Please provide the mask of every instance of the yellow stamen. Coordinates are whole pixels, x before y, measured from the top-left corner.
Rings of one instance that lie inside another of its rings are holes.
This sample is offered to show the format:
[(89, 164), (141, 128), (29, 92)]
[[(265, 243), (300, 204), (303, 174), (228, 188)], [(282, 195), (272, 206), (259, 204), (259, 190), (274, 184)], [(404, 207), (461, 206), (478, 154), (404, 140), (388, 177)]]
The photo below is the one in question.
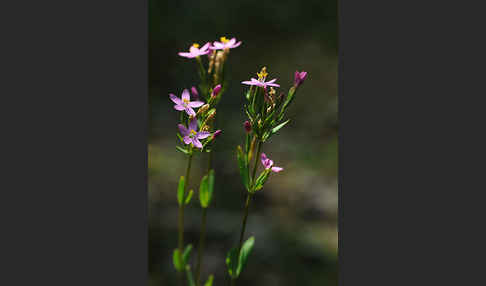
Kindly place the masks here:
[(200, 45), (197, 43), (193, 43), (193, 45), (192, 46), (196, 48), (199, 48)]
[(197, 132), (193, 130), (191, 130), (190, 133), (192, 135), (197, 135)]
[(267, 77), (268, 73), (266, 71), (266, 67), (263, 67), (261, 71), (258, 74), (257, 72), (258, 78), (259, 80), (263, 80)]
[(186, 104), (190, 103), (189, 102), (189, 100), (187, 99), (182, 99), (182, 101)]
[(229, 40), (225, 37), (220, 37), (220, 41), (223, 43), (229, 42)]

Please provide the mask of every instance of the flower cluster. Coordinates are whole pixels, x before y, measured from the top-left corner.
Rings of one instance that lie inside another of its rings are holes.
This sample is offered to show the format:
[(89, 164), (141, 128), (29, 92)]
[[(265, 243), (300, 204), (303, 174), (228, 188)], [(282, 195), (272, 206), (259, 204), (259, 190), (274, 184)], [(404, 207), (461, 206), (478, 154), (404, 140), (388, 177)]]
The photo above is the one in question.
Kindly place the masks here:
[[(271, 172), (278, 173), (284, 169), (280, 167), (274, 166), (274, 162), (267, 157), (265, 153), (260, 153), (262, 144), (289, 122), (289, 120), (284, 120), (285, 113), (288, 107), (294, 98), (298, 87), (303, 84), (307, 76), (307, 72), (303, 72), (295, 71), (294, 84), (289, 90), (286, 97), (281, 93), (277, 97), (277, 92), (275, 89), (281, 86), (276, 83), (277, 79), (266, 81), (268, 74), (265, 66), (257, 74), (258, 79), (252, 77), (250, 81), (243, 81), (242, 84), (251, 86), (246, 93), (247, 104), (245, 106), (245, 112), (249, 119), (243, 123), (246, 134), (246, 141), (243, 149), (238, 145), (237, 152), (237, 157), (241, 176), (246, 189), (251, 193), (262, 189)], [(256, 161), (260, 155), (264, 171), (255, 179), (257, 166)], [(250, 162), (255, 155), (255, 164), (252, 175), (250, 177)]]

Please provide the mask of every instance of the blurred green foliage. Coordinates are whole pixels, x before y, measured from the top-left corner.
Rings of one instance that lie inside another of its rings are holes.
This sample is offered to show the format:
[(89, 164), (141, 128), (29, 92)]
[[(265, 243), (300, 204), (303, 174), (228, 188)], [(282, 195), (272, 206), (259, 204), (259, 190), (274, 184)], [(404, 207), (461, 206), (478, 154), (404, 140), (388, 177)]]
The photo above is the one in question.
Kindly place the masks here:
[[(245, 115), (243, 109), (245, 87), (239, 83), (254, 76), (264, 66), (268, 67), (269, 78), (277, 78), (283, 93), (292, 85), (295, 70), (306, 70), (309, 74), (287, 114), (291, 121), (262, 148), (285, 171), (271, 176), (264, 188), (255, 195), (250, 210), (245, 238), (255, 235), (255, 245), (246, 267), (238, 281), (238, 285), (337, 285), (337, 153), (338, 149), (337, 90), (337, 1), (171, 1), (149, 0), (149, 251), (149, 269), (150, 285), (176, 285), (176, 274), (172, 264), (172, 253), (177, 244), (177, 188), (180, 176), (185, 174), (186, 157), (175, 149), (178, 115), (168, 97), (169, 92), (180, 96), (182, 90), (198, 84), (195, 62), (178, 56), (177, 52), (186, 51), (192, 43), (218, 40), (220, 36), (235, 37), (244, 43), (230, 52), (227, 70), (229, 86), (218, 107), (216, 126), (223, 131), (215, 145), (213, 164), (215, 171), (215, 186), (211, 204), (208, 210), (206, 247), (202, 272), (203, 282), (213, 272), (215, 285), (229, 284), (225, 262), (226, 252), (237, 243), (241, 221), (245, 190), (240, 178), (235, 153), (236, 146), (243, 143)], [(193, 199), (186, 209), (186, 244), (198, 242), (201, 210), (198, 199)], [(206, 170), (207, 160), (206, 156), (195, 156), (188, 189), (199, 190), (199, 183)], [(194, 265), (194, 253), (188, 261)]]

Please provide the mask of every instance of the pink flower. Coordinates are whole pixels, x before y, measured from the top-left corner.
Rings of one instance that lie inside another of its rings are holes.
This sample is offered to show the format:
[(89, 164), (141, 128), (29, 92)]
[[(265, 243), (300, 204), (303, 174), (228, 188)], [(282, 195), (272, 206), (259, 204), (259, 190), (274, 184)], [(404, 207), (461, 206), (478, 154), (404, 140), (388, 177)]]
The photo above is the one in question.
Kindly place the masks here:
[(261, 153), (261, 161), (263, 165), (266, 170), (270, 169), (274, 172), (277, 173), (283, 170), (283, 168), (275, 166), (273, 166), (274, 164), (274, 162), (268, 158), (267, 157), (265, 154), (266, 153)]
[(252, 129), (252, 128), (251, 124), (248, 120), (244, 122), (244, 127), (246, 132), (249, 133)]
[(233, 38), (229, 40), (225, 37), (221, 37), (220, 40), (220, 42), (215, 41), (210, 49), (215, 50), (219, 50), (235, 48), (239, 46), (243, 42), (239, 41), (240, 42), (236, 43), (236, 38)]
[(296, 71), (295, 74), (294, 81), (294, 85), (295, 87), (299, 87), (304, 81), (307, 75), (307, 72), (304, 71), (300, 72)]
[(190, 116), (196, 116), (196, 115), (195, 111), (191, 108), (196, 108), (201, 106), (205, 103), (201, 101), (190, 101), (190, 97), (188, 89), (184, 89), (182, 93), (181, 98), (176, 97), (174, 94), (169, 94), (170, 99), (175, 103), (174, 108), (175, 109), (179, 111), (181, 111), (185, 110), (186, 113)]
[(178, 54), (183, 57), (190, 58), (194, 58), (199, 56), (208, 54), (210, 52), (210, 48), (211, 44), (209, 43), (207, 43), (199, 49), (199, 44), (195, 43), (190, 48), (188, 53), (186, 52), (179, 52)]
[(199, 139), (204, 139), (210, 136), (210, 132), (204, 131), (197, 132), (198, 125), (197, 120), (194, 116), (190, 121), (189, 125), (189, 129), (187, 129), (184, 125), (180, 124), (178, 124), (179, 130), (182, 136), (183, 136), (183, 140), (185, 144), (192, 144), (196, 147), (198, 148), (202, 148), (203, 146)]
[(280, 87), (280, 85), (275, 83), (274, 82), (278, 79), (273, 79), (267, 82), (266, 83), (264, 78), (262, 78), (259, 80), (253, 78), (252, 77), (250, 81), (243, 81), (242, 84), (250, 85), (254, 85), (259, 86), (265, 88), (268, 86)]

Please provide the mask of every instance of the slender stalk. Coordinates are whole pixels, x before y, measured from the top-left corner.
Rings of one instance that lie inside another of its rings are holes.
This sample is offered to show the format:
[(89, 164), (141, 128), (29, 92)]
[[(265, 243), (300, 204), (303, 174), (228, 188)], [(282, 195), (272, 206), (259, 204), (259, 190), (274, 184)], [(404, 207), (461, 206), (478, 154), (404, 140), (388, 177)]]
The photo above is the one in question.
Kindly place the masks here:
[[(181, 205), (180, 203), (179, 210), (178, 229), (179, 233), (178, 238), (178, 246), (181, 256), (184, 250), (184, 208), (185, 204), (183, 199), (183, 201)], [(193, 154), (191, 149), (191, 152), (188, 158), (188, 163), (186, 171), (184, 189), (184, 194), (183, 198), (185, 199), (186, 195), (186, 193), (189, 183), (189, 178)], [(181, 286), (184, 284), (184, 270), (179, 272), (179, 282)]]
[(199, 286), (200, 284), (200, 273), (201, 263), (203, 252), (205, 240), (206, 230), (206, 224), (207, 208), (203, 208), (202, 212), (201, 227), (200, 237), (198, 249), (197, 265), (196, 270), (196, 285)]
[[(245, 204), (243, 219), (242, 224), (242, 229), (241, 229), (239, 242), (237, 255), (237, 259), (239, 259), (241, 249), (243, 242), (247, 219), (248, 216), (249, 206), (252, 197), (252, 193), (248, 192)], [(252, 189), (254, 184), (256, 174), (258, 159), (260, 156), (262, 144), (262, 141), (259, 140), (258, 143), (257, 152), (256, 154), (254, 167), (252, 177)], [(231, 279), (231, 285), (235, 285), (235, 280), (237, 279)]]

